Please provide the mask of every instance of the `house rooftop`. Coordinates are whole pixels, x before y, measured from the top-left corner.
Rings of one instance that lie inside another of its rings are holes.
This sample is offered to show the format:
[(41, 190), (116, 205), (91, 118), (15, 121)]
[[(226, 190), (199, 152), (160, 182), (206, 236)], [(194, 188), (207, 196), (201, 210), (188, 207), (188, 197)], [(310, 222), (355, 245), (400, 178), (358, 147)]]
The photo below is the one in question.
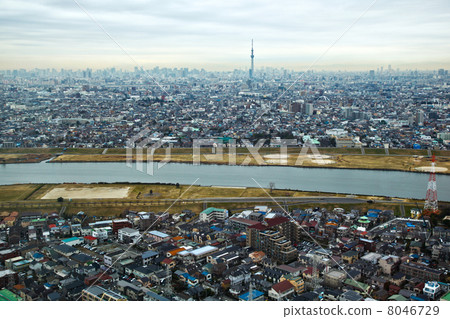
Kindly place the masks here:
[(1, 289), (0, 292), (0, 301), (20, 301), (23, 299), (9, 290), (5, 289)]
[(204, 254), (218, 250), (218, 248), (211, 246), (207, 245), (209, 246), (206, 246), (190, 251), (191, 254), (195, 256), (199, 256)]
[[(253, 290), (251, 299), (259, 298), (260, 297), (264, 295), (264, 293), (258, 290)], [(239, 296), (239, 298), (240, 300), (249, 301), (249, 293), (251, 292), (247, 292)]]
[(65, 243), (69, 243), (80, 239), (77, 237), (70, 237), (72, 238), (63, 239), (62, 242)]
[(210, 207), (206, 209), (201, 212), (200, 214), (204, 214), (208, 215), (214, 212), (224, 212), (228, 211), (226, 209), (222, 209), (211, 207)]
[(450, 301), (450, 291), (449, 291), (441, 297), (440, 300), (449, 301)]
[(161, 238), (166, 238), (171, 236), (169, 235), (164, 233), (156, 230), (151, 230), (153, 231), (150, 231), (147, 233)]
[(273, 289), (277, 292), (280, 293), (284, 292), (294, 287), (288, 280), (283, 280), (285, 281), (282, 281), (273, 285), (272, 288)]

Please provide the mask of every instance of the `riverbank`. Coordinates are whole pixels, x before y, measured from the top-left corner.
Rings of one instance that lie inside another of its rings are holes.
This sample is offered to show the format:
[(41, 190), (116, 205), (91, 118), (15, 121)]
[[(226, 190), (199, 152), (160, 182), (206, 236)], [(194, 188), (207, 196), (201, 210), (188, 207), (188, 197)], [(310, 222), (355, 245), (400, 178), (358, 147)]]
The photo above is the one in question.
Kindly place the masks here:
[[(169, 161), (176, 163), (183, 163), (190, 164), (197, 162), (204, 164), (227, 165), (270, 166), (285, 166), (311, 168), (329, 168), (386, 170), (391, 171), (418, 172), (426, 171), (426, 167), (430, 167), (430, 161), (427, 150), (401, 149), (389, 149), (387, 154), (384, 149), (325, 148), (318, 148), (319, 156), (310, 154), (301, 155), (301, 148), (288, 148), (286, 156), (280, 155), (280, 148), (262, 148), (256, 150), (260, 157), (255, 159), (248, 148), (237, 147), (235, 160), (228, 155), (229, 148), (224, 148), (224, 155), (213, 154), (211, 148), (200, 148), (201, 154), (200, 158), (193, 155), (193, 148), (171, 148)], [(21, 163), (34, 163), (52, 158), (51, 162), (70, 163), (78, 163), (91, 162), (95, 163), (120, 162), (127, 162), (126, 149), (108, 149), (90, 148), (82, 149), (71, 148), (67, 149), (57, 148), (12, 148), (10, 149), (0, 149), (0, 163), (6, 164)], [(432, 150), (431, 154), (436, 156), (436, 166), (440, 168), (437, 173), (442, 174), (450, 174), (450, 151)], [(167, 159), (165, 153), (168, 149), (156, 149), (152, 161), (159, 162)], [(147, 161), (146, 153), (140, 160)], [(133, 150), (133, 162), (137, 159)]]
[(6, 164), (27, 163), (38, 163), (47, 160), (49, 160), (52, 156), (51, 154), (35, 153), (37, 154), (30, 153), (26, 153), (28, 154), (0, 154), (0, 164)]
[[(268, 205), (275, 210), (286, 209), (320, 207), (331, 209), (339, 207), (349, 210), (356, 209), (363, 211), (370, 209), (391, 209), (398, 214), (409, 214), (410, 209), (416, 207), (423, 207), (423, 201), (379, 196), (357, 196), (344, 194), (321, 192), (310, 192), (252, 187), (212, 187), (154, 183), (150, 184), (133, 183), (89, 184), (69, 184), (32, 184), (6, 185), (0, 186), (0, 211), (9, 211), (37, 210), (45, 212), (58, 212), (62, 207), (66, 207), (66, 214), (73, 215), (82, 210), (90, 215), (99, 216), (118, 216), (126, 210), (164, 211), (170, 208), (169, 213), (179, 213), (183, 210), (188, 209), (198, 213), (206, 207), (228, 208), (231, 212), (246, 209), (251, 209), (256, 205)], [(104, 192), (113, 191), (120, 192), (126, 188), (123, 198), (89, 198), (94, 197), (99, 190)], [(75, 189), (79, 194), (84, 193), (83, 198), (69, 199), (66, 195), (70, 195)], [(48, 195), (56, 192), (60, 195), (60, 199), (49, 199)]]
[[(323, 154), (318, 156), (312, 155), (289, 154), (277, 158), (272, 157), (279, 154), (265, 154), (261, 153), (260, 158), (256, 158), (248, 154), (237, 154), (234, 158), (227, 154), (220, 155), (214, 154), (203, 154), (199, 157), (192, 154), (171, 154), (169, 158), (166, 155), (156, 154), (151, 157), (144, 156), (138, 157), (133, 153), (132, 162), (150, 160), (154, 162), (168, 161), (177, 163), (194, 164), (192, 163), (223, 165), (264, 166), (283, 166), (313, 168), (340, 168), (344, 169), (379, 170), (413, 172), (421, 172), (421, 168), (431, 166), (430, 159), (424, 156), (392, 155), (331, 155)], [(67, 154), (63, 154), (55, 158), (50, 162), (71, 163), (94, 162), (126, 162), (128, 157), (124, 154)], [(436, 158), (436, 166), (440, 168), (436, 173), (443, 174), (450, 174), (450, 157), (440, 156)]]

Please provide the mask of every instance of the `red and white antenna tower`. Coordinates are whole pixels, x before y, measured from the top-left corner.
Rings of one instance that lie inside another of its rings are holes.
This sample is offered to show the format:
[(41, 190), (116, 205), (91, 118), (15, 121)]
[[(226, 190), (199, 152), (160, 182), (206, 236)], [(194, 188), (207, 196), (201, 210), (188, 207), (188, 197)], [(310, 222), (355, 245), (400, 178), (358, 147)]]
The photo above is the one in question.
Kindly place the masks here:
[(438, 206), (437, 191), (435, 161), (435, 156), (433, 155), (432, 157), (431, 170), (429, 178), (426, 196), (426, 199), (424, 209), (424, 215), (437, 214), (438, 214)]

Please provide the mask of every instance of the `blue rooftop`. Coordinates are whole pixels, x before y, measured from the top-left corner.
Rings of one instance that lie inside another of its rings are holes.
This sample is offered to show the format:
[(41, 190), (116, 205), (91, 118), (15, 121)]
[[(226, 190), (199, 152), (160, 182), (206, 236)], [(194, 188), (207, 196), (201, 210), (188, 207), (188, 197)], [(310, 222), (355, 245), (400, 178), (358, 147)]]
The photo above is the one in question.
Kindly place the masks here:
[(33, 258), (39, 259), (37, 258), (42, 258), (45, 256), (42, 254), (37, 252), (37, 254), (36, 252), (33, 256)]
[[(255, 299), (264, 295), (264, 293), (258, 290), (253, 290), (252, 293), (252, 299)], [(246, 301), (248, 301), (249, 297), (249, 292), (247, 292), (239, 296), (239, 299)]]
[(410, 296), (411, 300), (416, 301), (426, 301), (424, 299), (416, 296), (414, 295), (412, 295)]
[(162, 238), (170, 237), (169, 236), (169, 235), (162, 232), (155, 230), (151, 230), (153, 231), (149, 231), (148, 233), (155, 236)]
[(70, 237), (72, 238), (63, 239), (62, 242), (67, 243), (67, 242), (71, 242), (76, 240), (80, 240), (79, 239), (78, 237)]
[(189, 275), (188, 273), (183, 273), (182, 276), (186, 278), (188, 280), (194, 281), (198, 279), (194, 277)]

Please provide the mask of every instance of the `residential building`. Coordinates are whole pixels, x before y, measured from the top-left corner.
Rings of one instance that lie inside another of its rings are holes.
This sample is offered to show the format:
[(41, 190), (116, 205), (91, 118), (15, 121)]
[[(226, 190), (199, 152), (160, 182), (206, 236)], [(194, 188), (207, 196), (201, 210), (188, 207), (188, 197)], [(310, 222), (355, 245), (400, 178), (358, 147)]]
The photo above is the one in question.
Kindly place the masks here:
[(265, 300), (264, 295), (264, 293), (258, 290), (254, 289), (251, 290), (239, 296), (239, 301), (263, 301)]
[(413, 262), (408, 262), (404, 263), (401, 263), (400, 266), (399, 270), (405, 274), (414, 277), (424, 280), (435, 281), (442, 281), (443, 275), (444, 275), (442, 271), (424, 266)]
[(99, 242), (102, 242), (108, 239), (109, 233), (107, 229), (103, 228), (94, 228), (92, 231), (92, 236), (98, 239)]
[(289, 219), (285, 217), (276, 217), (265, 221), (261, 222), (252, 226), (248, 227), (247, 244), (257, 250), (263, 251), (268, 257), (283, 263), (287, 263), (297, 259), (298, 251), (292, 246), (291, 241), (286, 239), (282, 234), (290, 228)]
[(132, 223), (127, 219), (116, 219), (112, 221), (112, 233), (116, 235), (117, 235), (119, 230), (123, 228), (130, 228), (132, 227)]
[(434, 281), (429, 281), (427, 282), (426, 282), (424, 287), (423, 289), (423, 293), (428, 296), (431, 300), (435, 300), (438, 295), (441, 291), (441, 286), (438, 282)]
[(19, 256), (20, 254), (18, 250), (12, 249), (3, 249), (5, 250), (0, 250), (0, 262), (3, 263), (8, 259)]
[(139, 231), (135, 229), (126, 227), (124, 228), (120, 228), (118, 231), (118, 240), (123, 243), (136, 243), (140, 238), (141, 237)]
[(341, 287), (343, 283), (347, 276), (345, 272), (334, 270), (327, 273), (323, 276), (324, 280), (324, 285), (325, 285), (332, 288), (337, 288)]
[(391, 275), (395, 273), (397, 271), (400, 264), (400, 258), (396, 256), (390, 255), (383, 257), (379, 259), (379, 265), (381, 269), (384, 274)]
[(287, 280), (285, 280), (278, 283), (274, 284), (271, 288), (268, 293), (269, 297), (273, 300), (285, 300), (291, 296), (295, 291), (295, 287)]
[(342, 254), (342, 258), (345, 263), (350, 264), (354, 263), (355, 261), (359, 259), (359, 254), (357, 251), (351, 250)]
[(223, 221), (228, 218), (228, 210), (211, 207), (210, 207), (200, 212), (199, 217), (200, 221), (210, 222), (214, 220), (221, 221)]
[(153, 239), (154, 240), (158, 242), (161, 241), (169, 240), (171, 236), (167, 234), (156, 230), (152, 230), (152, 231), (147, 232), (148, 237)]
[(70, 238), (64, 239), (62, 240), (62, 244), (68, 245), (71, 246), (79, 245), (83, 243), (83, 240), (81, 238), (77, 237), (72, 237)]
[(294, 287), (294, 289), (295, 293), (299, 294), (304, 292), (305, 288), (305, 284), (303, 279), (301, 275), (285, 274), (287, 275), (283, 275), (280, 279), (280, 283), (281, 282), (285, 280), (289, 281)]
[(19, 282), (18, 273), (15, 271), (8, 269), (4, 270), (0, 270), (0, 288), (11, 287), (13, 286)]
[(126, 301), (127, 299), (123, 296), (112, 291), (104, 288), (100, 286), (95, 285), (90, 287), (83, 289), (82, 293), (81, 298), (84, 301)]

